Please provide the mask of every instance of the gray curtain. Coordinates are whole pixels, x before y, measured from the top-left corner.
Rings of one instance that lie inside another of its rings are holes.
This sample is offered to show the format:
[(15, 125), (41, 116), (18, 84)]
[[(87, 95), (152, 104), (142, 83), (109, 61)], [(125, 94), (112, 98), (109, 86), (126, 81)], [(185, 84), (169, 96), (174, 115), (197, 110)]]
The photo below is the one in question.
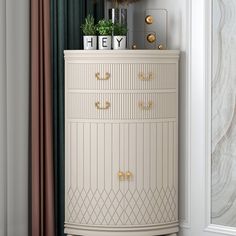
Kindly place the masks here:
[(28, 142), (28, 127), (29, 117), (28, 107), (29, 99), (28, 95), (29, 85), (29, 0), (23, 0), (19, 1), (11, 0), (0, 0), (0, 236), (27, 236), (28, 234)]

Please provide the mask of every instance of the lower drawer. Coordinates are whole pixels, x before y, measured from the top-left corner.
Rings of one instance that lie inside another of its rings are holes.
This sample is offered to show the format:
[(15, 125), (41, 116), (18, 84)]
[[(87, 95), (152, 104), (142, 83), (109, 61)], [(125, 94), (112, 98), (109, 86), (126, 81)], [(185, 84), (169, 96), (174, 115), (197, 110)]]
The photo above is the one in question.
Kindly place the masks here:
[(175, 118), (177, 113), (177, 97), (176, 93), (159, 93), (155, 92), (149, 93), (85, 93), (71, 92), (67, 94), (66, 114), (68, 119), (117, 119), (121, 120), (126, 119), (148, 119), (171, 118)]

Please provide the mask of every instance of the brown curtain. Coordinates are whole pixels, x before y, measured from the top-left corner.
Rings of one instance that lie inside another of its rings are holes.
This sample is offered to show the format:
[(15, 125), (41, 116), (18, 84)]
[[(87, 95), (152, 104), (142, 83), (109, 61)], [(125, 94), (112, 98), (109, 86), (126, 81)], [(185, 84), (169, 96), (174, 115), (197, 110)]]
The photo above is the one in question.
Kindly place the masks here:
[(54, 202), (53, 163), (52, 130), (52, 113), (51, 62), (50, 35), (50, 0), (31, 0), (31, 215), (31, 236), (55, 236), (54, 219)]

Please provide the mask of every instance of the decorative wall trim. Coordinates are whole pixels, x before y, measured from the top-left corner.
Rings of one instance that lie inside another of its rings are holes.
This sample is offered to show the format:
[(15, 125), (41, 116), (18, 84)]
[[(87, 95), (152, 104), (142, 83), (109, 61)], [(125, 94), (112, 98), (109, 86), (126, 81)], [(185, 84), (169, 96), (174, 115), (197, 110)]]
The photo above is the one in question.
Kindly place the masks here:
[[(201, 4), (200, 10), (204, 10), (199, 13), (199, 20), (198, 24), (203, 25), (203, 30), (199, 31), (200, 26), (196, 29), (196, 13), (192, 12), (194, 1), (190, 0), (187, 7), (188, 12), (187, 14), (189, 23), (188, 28), (189, 35), (187, 35), (189, 55), (187, 59), (188, 76), (188, 100), (187, 104), (188, 120), (188, 141), (187, 146), (188, 154), (188, 162), (185, 167), (189, 169), (188, 176), (189, 181), (188, 186), (190, 189), (188, 203), (187, 202), (189, 215), (186, 219), (181, 221), (181, 227), (182, 229), (180, 235), (188, 236), (203, 235), (209, 236), (210, 235), (236, 235), (236, 228), (211, 224), (211, 131), (211, 78), (212, 70), (211, 66), (212, 50), (211, 44), (212, 40), (211, 30), (212, 24), (212, 0), (198, 2)], [(196, 101), (191, 101), (194, 97), (193, 83), (196, 83), (196, 78), (193, 78), (192, 72), (196, 71), (196, 68), (191, 68), (192, 63), (196, 63), (198, 59), (203, 60), (199, 65), (204, 72), (202, 75), (201, 71), (199, 80), (206, 82), (202, 85), (200, 81), (198, 85), (202, 87), (196, 88), (198, 92), (202, 90), (204, 94), (200, 94), (199, 103), (201, 118), (203, 118), (199, 126), (200, 130), (197, 134), (197, 138), (201, 138), (204, 140), (199, 143), (204, 144), (203, 155), (201, 151), (197, 154), (202, 154), (201, 158), (201, 162), (197, 162), (192, 159), (196, 156), (191, 149), (196, 148), (193, 144), (193, 134), (196, 128), (192, 127), (191, 121), (194, 121), (194, 115), (197, 111), (195, 107), (190, 107), (191, 104), (196, 104)], [(196, 164), (200, 164), (198, 168), (205, 167), (203, 181), (198, 183), (203, 186), (204, 198), (199, 199), (199, 205), (202, 209), (198, 209), (194, 208), (193, 203), (196, 202), (196, 197), (192, 194), (194, 191), (194, 186), (189, 184), (197, 181), (193, 175), (194, 170), (193, 167), (193, 162)], [(197, 47), (196, 41), (193, 37), (200, 33), (201, 42), (199, 42), (199, 56), (196, 49)], [(201, 21), (204, 16), (204, 22)], [(199, 218), (204, 216), (204, 219)]]
[(211, 224), (204, 230), (212, 233), (216, 233), (226, 235), (236, 235), (236, 228), (225, 226), (215, 225)]
[(212, 66), (212, 0), (206, 0), (205, 3), (205, 30), (204, 28), (205, 37), (204, 35), (205, 41), (205, 78), (205, 105), (206, 103), (205, 110), (205, 212), (205, 224), (207, 228), (212, 227), (211, 222), (211, 88)]
[(192, 71), (191, 66), (191, 52), (192, 40), (191, 36), (192, 26), (192, 21), (191, 17), (192, 13), (192, 0), (188, 1), (188, 0), (185, 1), (186, 7), (186, 96), (185, 94), (186, 100), (186, 131), (185, 135), (186, 139), (186, 148), (185, 153), (186, 166), (185, 173), (186, 177), (185, 188), (187, 187), (186, 191), (185, 192), (185, 198), (187, 199), (185, 207), (186, 208), (185, 215), (185, 219), (180, 219), (180, 227), (183, 228), (187, 229), (191, 228), (191, 75)]

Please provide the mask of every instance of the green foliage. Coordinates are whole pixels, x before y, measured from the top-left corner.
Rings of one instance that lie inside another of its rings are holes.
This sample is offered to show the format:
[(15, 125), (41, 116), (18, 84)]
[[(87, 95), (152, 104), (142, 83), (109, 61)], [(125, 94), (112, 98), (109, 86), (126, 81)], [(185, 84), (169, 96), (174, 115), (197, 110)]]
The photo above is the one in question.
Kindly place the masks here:
[(115, 23), (113, 27), (113, 32), (114, 36), (125, 36), (127, 34), (128, 30), (126, 26), (122, 24), (118, 23)]
[(99, 34), (100, 35), (105, 36), (112, 35), (113, 28), (113, 24), (111, 20), (107, 20), (103, 19), (99, 21), (97, 25), (97, 30)]
[(83, 34), (87, 36), (96, 35), (96, 29), (94, 17), (90, 15), (88, 15), (85, 19), (85, 23), (81, 25), (81, 28), (83, 32)]

